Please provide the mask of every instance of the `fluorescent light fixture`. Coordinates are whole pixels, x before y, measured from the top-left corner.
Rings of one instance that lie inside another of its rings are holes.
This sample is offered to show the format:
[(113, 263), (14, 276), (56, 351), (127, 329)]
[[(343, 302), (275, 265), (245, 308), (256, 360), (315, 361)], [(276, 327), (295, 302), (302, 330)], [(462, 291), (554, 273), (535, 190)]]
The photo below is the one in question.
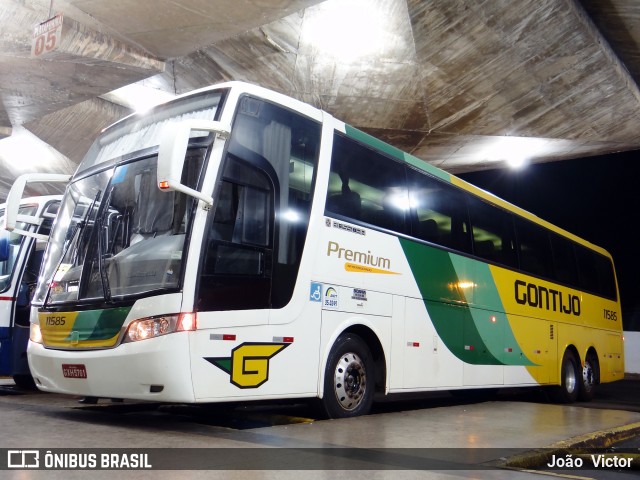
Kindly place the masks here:
[(12, 170), (17, 174), (26, 173), (39, 170), (50, 169), (52, 165), (57, 165), (66, 158), (49, 145), (41, 140), (22, 126), (14, 126), (10, 136), (0, 140), (0, 161), (10, 165)]
[(504, 162), (510, 167), (516, 169), (521, 168), (528, 164), (530, 157), (540, 156), (549, 149), (549, 141), (546, 139), (526, 137), (520, 137), (505, 136), (493, 138), (489, 140), (480, 157), (487, 161)]
[(369, 0), (328, 0), (313, 8), (314, 14), (306, 16), (303, 28), (303, 33), (308, 43), (312, 45), (319, 53), (338, 58), (347, 63), (373, 55), (379, 55), (383, 53), (386, 45), (393, 45), (395, 42), (388, 42), (386, 31), (388, 26), (385, 20), (386, 15), (382, 8)]

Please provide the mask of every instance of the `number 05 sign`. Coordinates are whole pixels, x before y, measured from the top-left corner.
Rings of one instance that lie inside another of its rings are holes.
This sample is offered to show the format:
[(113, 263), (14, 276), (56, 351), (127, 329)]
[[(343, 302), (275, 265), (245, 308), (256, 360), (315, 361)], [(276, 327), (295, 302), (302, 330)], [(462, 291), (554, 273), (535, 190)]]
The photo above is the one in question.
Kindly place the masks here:
[(63, 17), (62, 13), (57, 15), (42, 23), (36, 26), (34, 30), (34, 34), (31, 52), (32, 57), (36, 57), (49, 52), (57, 48), (60, 42), (62, 33)]

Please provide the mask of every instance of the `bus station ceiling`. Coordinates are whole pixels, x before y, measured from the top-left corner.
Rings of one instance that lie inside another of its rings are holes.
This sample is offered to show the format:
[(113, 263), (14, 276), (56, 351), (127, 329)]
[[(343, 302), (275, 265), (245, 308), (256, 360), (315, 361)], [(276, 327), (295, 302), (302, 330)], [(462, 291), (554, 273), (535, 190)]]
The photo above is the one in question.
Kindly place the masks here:
[[(533, 163), (553, 161), (640, 149), (640, 3), (636, 0), (325, 0), (0, 0), (0, 202), (18, 174), (35, 171), (72, 173), (100, 130), (133, 111), (132, 99), (117, 93), (122, 86), (172, 95), (227, 80), (243, 80), (269, 87), (319, 107), (339, 118), (453, 174), (501, 167), (512, 157)], [(53, 39), (45, 31), (41, 23), (61, 13)], [(60, 186), (38, 186), (28, 193), (56, 193)]]

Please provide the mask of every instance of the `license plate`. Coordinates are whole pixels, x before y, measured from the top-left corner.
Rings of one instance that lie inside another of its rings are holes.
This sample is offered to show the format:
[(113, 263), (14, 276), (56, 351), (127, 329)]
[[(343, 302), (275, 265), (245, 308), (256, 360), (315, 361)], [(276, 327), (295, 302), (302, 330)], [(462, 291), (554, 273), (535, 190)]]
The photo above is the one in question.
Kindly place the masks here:
[(87, 378), (86, 368), (84, 364), (62, 364), (63, 376), (67, 378)]

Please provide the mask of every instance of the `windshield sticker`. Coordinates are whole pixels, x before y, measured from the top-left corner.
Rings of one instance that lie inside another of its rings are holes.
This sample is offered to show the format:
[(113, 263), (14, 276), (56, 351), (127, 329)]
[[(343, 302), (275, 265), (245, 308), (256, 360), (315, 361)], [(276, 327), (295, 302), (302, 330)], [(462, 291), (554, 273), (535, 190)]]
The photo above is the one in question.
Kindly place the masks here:
[(128, 167), (128, 165), (124, 165), (116, 169), (115, 173), (111, 181), (111, 185), (115, 185), (119, 183), (122, 183), (126, 178), (127, 171)]
[(230, 375), (230, 382), (239, 388), (256, 388), (267, 382), (269, 378), (269, 360), (291, 344), (289, 343), (254, 343), (248, 342), (235, 347), (232, 351), (231, 357), (204, 357), (204, 359), (219, 368), (226, 373)]
[(63, 263), (59, 265), (59, 266), (54, 277), (54, 281), (60, 281), (62, 280), (64, 276), (72, 266), (72, 264), (64, 263)]

